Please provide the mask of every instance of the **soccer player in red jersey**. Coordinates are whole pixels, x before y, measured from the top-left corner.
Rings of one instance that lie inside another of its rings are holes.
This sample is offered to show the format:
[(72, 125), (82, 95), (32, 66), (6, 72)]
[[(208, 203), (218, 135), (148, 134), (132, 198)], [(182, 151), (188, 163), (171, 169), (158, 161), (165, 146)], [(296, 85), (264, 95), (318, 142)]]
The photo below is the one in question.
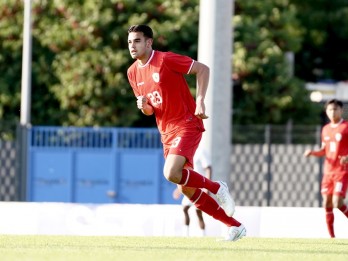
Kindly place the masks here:
[[(216, 182), (206, 178), (193, 170), (193, 157), (200, 141), (204, 130), (203, 119), (208, 118), (205, 113), (205, 106), (204, 101), (209, 79), (209, 67), (189, 57), (170, 52), (161, 52), (153, 49), (153, 31), (148, 25), (133, 25), (128, 30), (128, 46), (131, 57), (136, 60), (129, 68), (127, 72), (129, 82), (137, 99), (137, 107), (146, 115), (155, 114), (156, 121), (163, 145), (165, 161), (164, 168), (164, 175), (167, 180), (176, 184), (181, 192), (192, 201), (195, 206), (214, 218), (229, 226), (227, 240), (234, 241), (244, 237), (246, 233), (245, 226), (232, 217), (235, 207), (226, 183), (220, 181)], [(197, 79), (196, 101), (192, 96), (184, 76), (186, 74), (195, 74)], [(217, 196), (219, 204), (209, 195), (201, 189), (206, 189)]]
[(348, 153), (348, 122), (342, 118), (343, 108), (343, 103), (336, 99), (331, 99), (325, 104), (326, 114), (331, 122), (323, 127), (321, 135), (322, 145), (319, 150), (307, 150), (303, 153), (305, 157), (312, 156), (320, 157), (325, 156), (324, 171), (321, 187), (321, 192), (323, 199), (323, 206), (326, 212), (326, 221), (329, 233), (332, 238), (335, 238), (334, 227), (334, 217), (333, 208), (337, 208), (348, 218), (348, 206), (344, 204), (344, 199), (347, 191), (348, 183), (348, 165), (346, 161)]

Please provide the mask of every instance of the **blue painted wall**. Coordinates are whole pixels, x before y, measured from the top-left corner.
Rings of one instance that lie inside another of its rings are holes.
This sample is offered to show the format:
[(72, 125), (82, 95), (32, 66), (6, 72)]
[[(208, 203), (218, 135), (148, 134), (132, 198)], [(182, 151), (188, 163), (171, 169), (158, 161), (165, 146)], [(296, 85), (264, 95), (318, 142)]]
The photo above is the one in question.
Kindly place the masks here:
[(179, 202), (173, 199), (171, 195), (176, 186), (165, 180), (162, 173), (164, 162), (162, 146), (158, 129), (140, 128), (87, 128), (65, 127), (38, 127), (31, 128), (29, 132), (27, 197), (28, 201), (45, 202), (109, 203), (169, 204), (178, 204)]

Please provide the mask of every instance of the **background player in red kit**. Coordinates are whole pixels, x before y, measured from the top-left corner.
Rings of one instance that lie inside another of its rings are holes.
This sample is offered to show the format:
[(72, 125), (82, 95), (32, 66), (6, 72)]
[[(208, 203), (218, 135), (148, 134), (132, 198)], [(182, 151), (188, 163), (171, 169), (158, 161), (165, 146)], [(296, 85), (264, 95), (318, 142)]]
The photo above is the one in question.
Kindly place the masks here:
[(306, 156), (313, 156), (320, 157), (325, 156), (324, 174), (321, 185), (321, 192), (323, 199), (323, 206), (326, 211), (326, 221), (329, 233), (332, 238), (335, 238), (334, 227), (334, 217), (333, 208), (338, 208), (348, 218), (348, 209), (347, 205), (344, 205), (344, 199), (347, 191), (348, 183), (348, 166), (345, 162), (345, 158), (348, 153), (348, 122), (342, 119), (343, 107), (343, 103), (335, 98), (327, 102), (325, 106), (326, 112), (330, 122), (323, 127), (321, 135), (322, 143), (322, 147), (318, 150), (306, 150), (304, 154)]
[[(128, 45), (131, 57), (137, 60), (129, 68), (127, 72), (129, 82), (137, 99), (137, 107), (146, 115), (154, 114), (163, 144), (165, 161), (164, 170), (164, 175), (167, 180), (178, 185), (179, 190), (193, 202), (195, 206), (214, 218), (229, 226), (227, 240), (235, 241), (246, 235), (245, 227), (232, 217), (235, 207), (226, 183), (220, 181), (215, 182), (193, 171), (193, 157), (200, 141), (204, 130), (203, 119), (208, 118), (205, 113), (205, 106), (204, 101), (209, 79), (209, 68), (205, 65), (196, 61), (189, 57), (169, 52), (156, 51), (152, 49), (153, 39), (152, 29), (146, 25), (132, 25), (128, 31)], [(192, 96), (183, 74), (196, 74), (197, 79), (196, 102)], [(209, 195), (201, 190), (206, 189), (217, 196), (220, 205)]]

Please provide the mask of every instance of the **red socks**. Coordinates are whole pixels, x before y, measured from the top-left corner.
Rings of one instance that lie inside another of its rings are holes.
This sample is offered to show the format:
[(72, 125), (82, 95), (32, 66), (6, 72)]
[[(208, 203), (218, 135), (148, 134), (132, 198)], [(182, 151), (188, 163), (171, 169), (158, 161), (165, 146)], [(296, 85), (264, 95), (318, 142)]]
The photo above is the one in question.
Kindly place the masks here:
[(220, 186), (217, 182), (212, 181), (209, 179), (198, 173), (193, 170), (185, 169), (183, 169), (182, 173), (182, 177), (179, 183), (178, 184), (188, 187), (199, 188), (204, 188), (210, 191), (211, 193), (216, 194)]
[(235, 226), (239, 227), (242, 224), (238, 222), (238, 221), (231, 217), (228, 217), (224, 211), (218, 204), (214, 199), (200, 189), (196, 189), (196, 190), (193, 196), (191, 197), (190, 201), (193, 202), (196, 207), (201, 210), (215, 219), (220, 221), (228, 226), (228, 227)]
[(225, 212), (214, 199), (200, 189), (203, 187), (215, 195), (220, 187), (219, 183), (215, 182), (192, 170), (187, 169), (183, 169), (182, 173), (182, 177), (179, 184), (187, 187), (191, 187), (196, 188), (195, 194), (191, 197), (190, 201), (199, 209), (207, 214), (211, 216), (215, 219), (220, 221), (229, 227), (234, 226), (238, 227), (242, 224), (238, 222), (238, 221), (231, 217), (228, 217)]
[[(326, 214), (326, 221), (328, 230), (331, 237), (333, 238), (335, 237), (334, 230), (334, 217), (333, 208), (325, 208)], [(348, 216), (348, 206), (344, 205), (342, 207), (338, 208), (347, 218)]]
[(326, 221), (328, 230), (331, 237), (332, 238), (336, 237), (335, 236), (334, 231), (334, 219), (333, 208), (325, 208), (326, 214)]
[(338, 209), (348, 218), (348, 206), (347, 205), (344, 205)]

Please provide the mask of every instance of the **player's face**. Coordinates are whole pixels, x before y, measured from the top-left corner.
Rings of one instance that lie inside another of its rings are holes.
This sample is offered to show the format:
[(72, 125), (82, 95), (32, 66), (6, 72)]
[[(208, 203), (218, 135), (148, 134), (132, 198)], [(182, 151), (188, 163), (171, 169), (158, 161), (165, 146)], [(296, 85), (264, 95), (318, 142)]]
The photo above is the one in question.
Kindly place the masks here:
[(150, 50), (151, 50), (152, 39), (149, 39), (145, 38), (142, 32), (130, 32), (128, 36), (128, 46), (130, 53), (131, 57), (134, 59), (142, 60), (147, 58), (148, 52)]
[(329, 104), (326, 109), (326, 113), (331, 122), (336, 123), (340, 121), (342, 116), (342, 112), (343, 112), (342, 108), (334, 104)]

